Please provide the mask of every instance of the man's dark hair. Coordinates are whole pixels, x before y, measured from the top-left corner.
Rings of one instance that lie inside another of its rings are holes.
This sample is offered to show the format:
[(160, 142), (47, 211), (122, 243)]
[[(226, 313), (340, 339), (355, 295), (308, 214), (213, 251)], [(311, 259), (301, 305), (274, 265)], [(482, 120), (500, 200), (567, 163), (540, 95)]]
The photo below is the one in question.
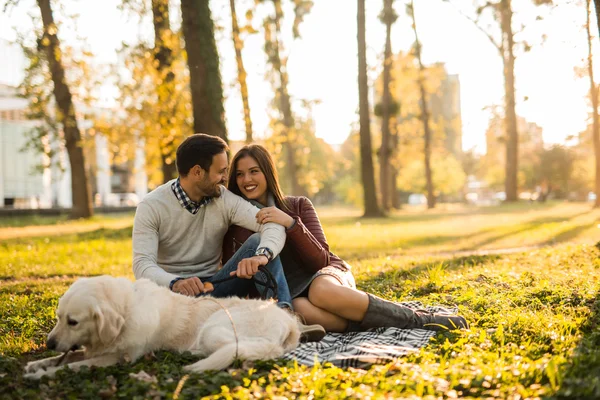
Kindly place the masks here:
[(176, 153), (176, 164), (179, 175), (183, 177), (187, 176), (189, 172), (195, 165), (199, 165), (203, 169), (208, 172), (212, 163), (213, 156), (229, 150), (226, 142), (219, 137), (201, 133), (197, 133), (186, 138), (179, 146)]

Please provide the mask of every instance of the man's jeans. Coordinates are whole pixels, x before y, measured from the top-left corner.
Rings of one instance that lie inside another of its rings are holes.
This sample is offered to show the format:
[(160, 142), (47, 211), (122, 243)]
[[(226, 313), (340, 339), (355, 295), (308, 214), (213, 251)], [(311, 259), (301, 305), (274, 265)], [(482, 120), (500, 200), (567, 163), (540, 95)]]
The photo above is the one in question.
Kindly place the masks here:
[[(254, 280), (234, 277), (234, 278), (214, 285), (214, 290), (206, 294), (215, 297), (223, 297), (234, 296), (245, 297), (250, 291), (252, 287), (256, 287), (259, 293), (267, 298), (273, 298), (275, 294), (272, 289), (259, 285), (255, 285)], [(237, 270), (238, 263), (243, 259), (253, 257), (260, 243), (260, 234), (254, 234), (246, 240), (242, 246), (224, 266), (213, 276), (205, 280), (209, 282), (216, 281), (230, 277), (230, 273)], [(271, 272), (273, 278), (277, 284), (277, 293), (278, 306), (292, 308), (291, 303), (292, 301), (289, 289), (279, 257), (276, 257), (266, 265), (267, 270)], [(267, 278), (265, 273), (260, 271), (254, 276), (263, 282), (267, 282)]]

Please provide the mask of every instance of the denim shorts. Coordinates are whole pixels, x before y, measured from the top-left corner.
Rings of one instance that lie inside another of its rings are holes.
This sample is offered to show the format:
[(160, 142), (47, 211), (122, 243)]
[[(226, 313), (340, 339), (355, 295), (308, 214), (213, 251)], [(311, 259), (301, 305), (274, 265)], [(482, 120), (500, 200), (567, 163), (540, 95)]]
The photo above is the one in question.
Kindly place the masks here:
[(356, 285), (354, 276), (350, 270), (344, 270), (331, 266), (327, 266), (318, 271), (314, 276), (313, 280), (317, 277), (324, 275), (333, 277), (343, 286), (351, 288), (356, 290)]

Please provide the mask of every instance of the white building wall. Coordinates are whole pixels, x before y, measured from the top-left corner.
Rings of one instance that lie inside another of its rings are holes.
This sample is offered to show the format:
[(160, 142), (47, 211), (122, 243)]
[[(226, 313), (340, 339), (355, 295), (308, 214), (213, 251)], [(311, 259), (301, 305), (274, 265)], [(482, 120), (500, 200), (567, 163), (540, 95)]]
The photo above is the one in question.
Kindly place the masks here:
[(72, 207), (71, 174), (70, 164), (64, 143), (56, 141), (50, 145), (54, 148), (55, 155), (50, 166), (52, 207), (68, 208)]
[(137, 139), (137, 145), (135, 155), (134, 169), (135, 183), (135, 192), (140, 202), (148, 192), (148, 180), (147, 175), (145, 169), (145, 143), (144, 139)]
[(0, 120), (0, 141), (2, 142), (1, 149), (0, 173), (2, 176), (2, 199), (9, 198), (21, 199), (14, 205), (18, 207), (38, 207), (41, 199), (44, 193), (42, 173), (39, 168), (42, 161), (41, 156), (30, 150), (22, 151), (25, 146), (27, 139), (26, 132), (34, 127), (34, 123), (30, 121), (12, 121)]
[(109, 196), (111, 192), (111, 184), (110, 180), (111, 172), (110, 159), (108, 149), (108, 142), (105, 136), (101, 134), (96, 134), (94, 138), (95, 139), (96, 157), (96, 184), (98, 205), (106, 205), (109, 200)]
[(4, 208), (4, 169), (5, 171), (4, 162), (5, 158), (3, 157), (4, 151), (4, 146), (3, 142), (2, 125), (0, 121), (0, 208)]

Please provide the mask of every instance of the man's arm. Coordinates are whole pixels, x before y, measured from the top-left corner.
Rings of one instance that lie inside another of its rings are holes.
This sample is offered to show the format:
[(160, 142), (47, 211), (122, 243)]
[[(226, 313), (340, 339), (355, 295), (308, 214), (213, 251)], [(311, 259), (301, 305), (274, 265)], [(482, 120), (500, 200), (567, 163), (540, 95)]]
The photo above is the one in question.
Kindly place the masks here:
[(133, 271), (136, 279), (146, 278), (162, 286), (169, 287), (170, 282), (179, 277), (167, 272), (157, 264), (157, 258), (159, 242), (159, 235), (158, 231), (160, 219), (156, 211), (145, 202), (141, 202), (138, 206), (135, 214), (132, 239), (133, 251)]
[(259, 224), (256, 220), (256, 215), (259, 209), (244, 199), (228, 191), (223, 192), (226, 207), (230, 217), (230, 225), (238, 225), (255, 232), (259, 232), (261, 237), (259, 248), (267, 248), (273, 253), (273, 257), (277, 256), (284, 247), (286, 236), (284, 227), (278, 224), (273, 223)]

